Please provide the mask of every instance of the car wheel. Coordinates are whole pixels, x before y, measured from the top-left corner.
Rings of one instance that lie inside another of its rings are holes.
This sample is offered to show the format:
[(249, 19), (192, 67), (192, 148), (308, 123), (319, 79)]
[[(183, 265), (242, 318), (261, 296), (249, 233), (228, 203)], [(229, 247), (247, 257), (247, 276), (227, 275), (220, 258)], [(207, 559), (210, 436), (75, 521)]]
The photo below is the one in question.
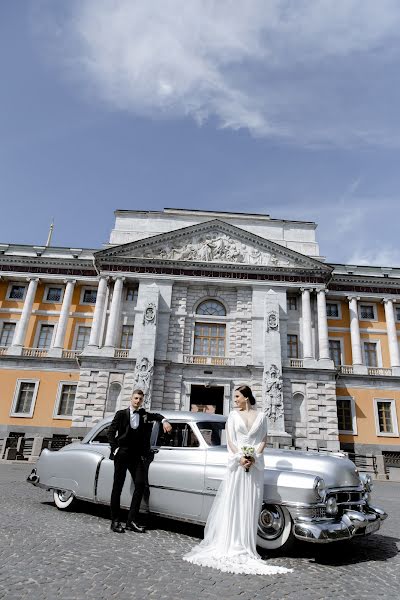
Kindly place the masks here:
[(65, 490), (55, 490), (53, 493), (54, 502), (57, 508), (61, 510), (67, 510), (76, 500), (73, 492)]
[(268, 550), (277, 550), (288, 549), (292, 544), (294, 540), (294, 536), (292, 532), (292, 520), (290, 514), (286, 508), (278, 505), (264, 503), (259, 516), (257, 535), (257, 545), (261, 548)]

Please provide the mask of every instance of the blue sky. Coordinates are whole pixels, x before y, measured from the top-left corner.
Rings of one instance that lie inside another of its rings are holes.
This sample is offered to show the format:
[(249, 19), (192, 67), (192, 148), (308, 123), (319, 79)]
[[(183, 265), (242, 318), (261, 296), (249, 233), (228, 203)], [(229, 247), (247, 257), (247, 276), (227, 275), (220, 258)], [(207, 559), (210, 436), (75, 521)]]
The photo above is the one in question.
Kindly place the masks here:
[(398, 240), (400, 173), (399, 163), (400, 131), (399, 107), (400, 3), (395, 0), (214, 0), (67, 0), (23, 0), (0, 2), (0, 196), (2, 207), (0, 242), (44, 244), (52, 216), (55, 220), (54, 245), (100, 247), (109, 237), (115, 209), (155, 210), (172, 207), (266, 213), (275, 218), (317, 221), (321, 252), (329, 261), (400, 266), (400, 251)]

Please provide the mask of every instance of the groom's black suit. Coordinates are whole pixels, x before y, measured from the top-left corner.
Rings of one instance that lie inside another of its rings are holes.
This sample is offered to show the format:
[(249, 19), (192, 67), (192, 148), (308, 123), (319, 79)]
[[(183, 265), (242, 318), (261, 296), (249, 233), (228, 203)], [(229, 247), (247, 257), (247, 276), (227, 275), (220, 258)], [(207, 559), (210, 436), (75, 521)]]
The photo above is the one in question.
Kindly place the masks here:
[(108, 431), (108, 438), (111, 448), (110, 458), (114, 461), (114, 478), (111, 499), (111, 521), (120, 521), (120, 497), (128, 469), (135, 485), (127, 522), (136, 522), (138, 516), (145, 485), (146, 476), (144, 462), (144, 458), (149, 455), (150, 447), (151, 423), (155, 421), (161, 422), (165, 417), (157, 413), (150, 413), (142, 408), (138, 409), (139, 419), (138, 428), (132, 429), (130, 419), (130, 407), (116, 412)]

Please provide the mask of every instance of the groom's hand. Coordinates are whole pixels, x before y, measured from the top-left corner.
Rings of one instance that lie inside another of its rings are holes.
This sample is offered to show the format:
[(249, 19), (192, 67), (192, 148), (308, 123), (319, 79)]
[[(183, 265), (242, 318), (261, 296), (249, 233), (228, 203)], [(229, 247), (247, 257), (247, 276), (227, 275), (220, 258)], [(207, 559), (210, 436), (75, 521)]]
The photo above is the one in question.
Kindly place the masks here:
[(163, 424), (163, 429), (165, 433), (170, 433), (172, 431), (172, 427), (170, 423), (168, 421), (164, 421)]

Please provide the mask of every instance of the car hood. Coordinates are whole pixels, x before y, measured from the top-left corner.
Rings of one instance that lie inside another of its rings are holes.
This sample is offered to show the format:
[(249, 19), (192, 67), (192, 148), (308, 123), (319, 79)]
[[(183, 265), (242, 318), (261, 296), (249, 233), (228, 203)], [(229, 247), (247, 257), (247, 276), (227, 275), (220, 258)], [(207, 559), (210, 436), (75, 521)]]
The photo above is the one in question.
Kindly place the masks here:
[[(358, 487), (361, 483), (358, 471), (353, 462), (348, 459), (345, 455), (324, 454), (320, 452), (310, 452), (291, 450), (280, 450), (267, 448), (264, 452), (264, 461), (266, 469), (272, 469), (280, 471), (309, 474), (322, 477), (327, 487), (331, 488), (348, 487)], [(226, 447), (215, 447), (210, 449), (210, 453), (214, 454), (215, 458), (212, 462), (221, 462), (225, 463), (228, 454)]]

